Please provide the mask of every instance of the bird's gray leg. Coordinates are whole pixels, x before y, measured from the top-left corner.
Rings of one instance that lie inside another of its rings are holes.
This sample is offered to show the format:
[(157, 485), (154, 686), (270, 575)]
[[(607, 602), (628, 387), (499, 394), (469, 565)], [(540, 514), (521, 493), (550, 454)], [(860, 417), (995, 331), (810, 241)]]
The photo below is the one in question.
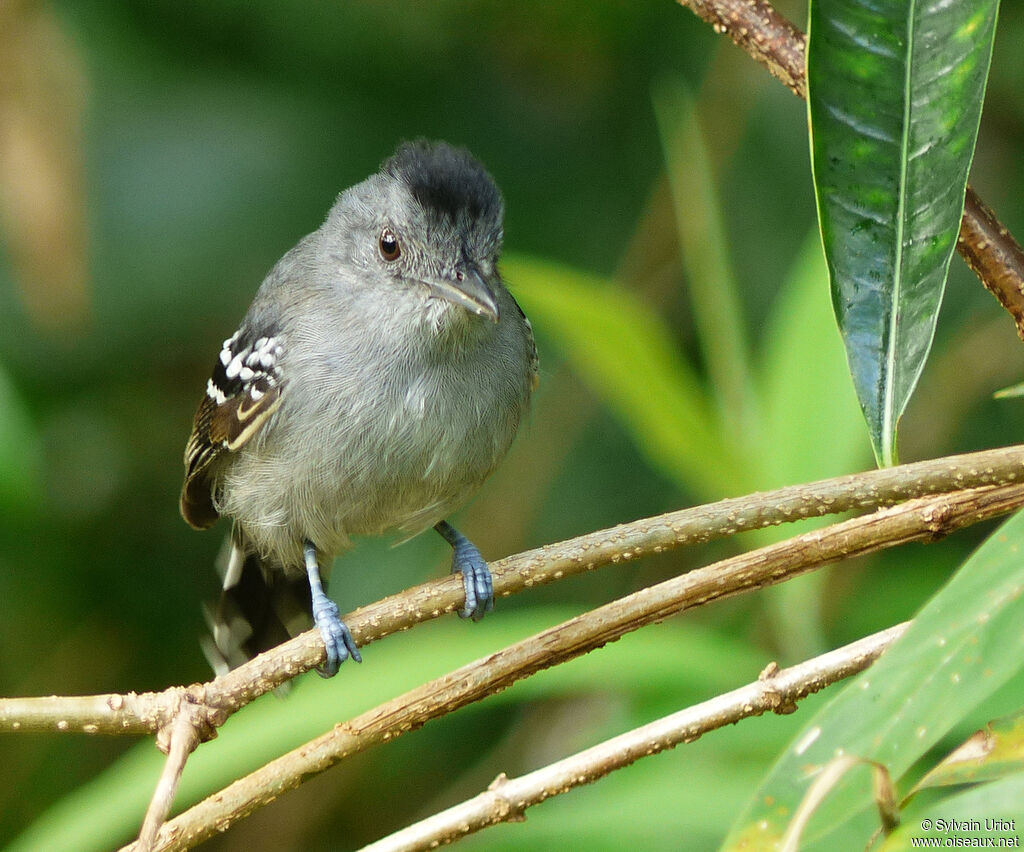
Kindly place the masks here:
[(325, 594), (321, 580), (316, 549), (312, 542), (307, 540), (304, 544), (305, 562), (311, 594), (312, 612), (315, 624), (319, 629), (325, 645), (327, 657), (325, 664), (316, 671), (323, 677), (333, 677), (337, 672), (341, 664), (350, 656), (357, 662), (361, 662), (361, 657), (349, 628), (340, 619), (338, 606)]
[(461, 573), (464, 581), (465, 597), (465, 607), (458, 612), (460, 617), (479, 621), (488, 612), (493, 610), (494, 604), (492, 578), (488, 565), (474, 545), (446, 521), (441, 521), (433, 527), (453, 548), (452, 573)]

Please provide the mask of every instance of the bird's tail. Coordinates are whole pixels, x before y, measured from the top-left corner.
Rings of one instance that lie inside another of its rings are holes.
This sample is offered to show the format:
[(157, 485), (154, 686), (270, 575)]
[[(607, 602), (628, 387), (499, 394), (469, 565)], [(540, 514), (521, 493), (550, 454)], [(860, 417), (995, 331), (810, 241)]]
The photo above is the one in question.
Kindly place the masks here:
[(222, 581), (222, 593), (216, 606), (203, 606), (210, 633), (201, 640), (204, 653), (217, 675), (223, 674), (261, 653), (312, 627), (310, 587), (304, 575), (289, 578), (283, 571), (273, 570), (256, 554), (246, 552), (233, 536), (226, 541), (217, 565)]

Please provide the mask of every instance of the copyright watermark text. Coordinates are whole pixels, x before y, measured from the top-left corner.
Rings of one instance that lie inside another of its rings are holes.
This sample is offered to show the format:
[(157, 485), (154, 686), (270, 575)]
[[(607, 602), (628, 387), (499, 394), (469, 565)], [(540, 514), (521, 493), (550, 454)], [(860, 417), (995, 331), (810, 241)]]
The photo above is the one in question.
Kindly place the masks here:
[(980, 819), (932, 819), (926, 818), (920, 821), (921, 835), (910, 837), (911, 848), (1021, 848), (1020, 837), (1016, 832), (1016, 820), (992, 818)]

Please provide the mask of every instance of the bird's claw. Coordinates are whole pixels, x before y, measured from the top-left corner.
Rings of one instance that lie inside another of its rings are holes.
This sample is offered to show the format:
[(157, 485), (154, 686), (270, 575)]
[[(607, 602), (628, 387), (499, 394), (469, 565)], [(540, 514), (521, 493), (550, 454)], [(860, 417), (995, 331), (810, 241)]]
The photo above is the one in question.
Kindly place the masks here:
[(314, 622), (319, 629), (325, 645), (326, 653), (326, 662), (315, 670), (324, 678), (333, 677), (338, 671), (342, 663), (350, 657), (357, 663), (362, 661), (360, 653), (350, 630), (340, 618), (338, 606), (331, 599), (324, 598), (313, 610)]
[(493, 611), (494, 606), (493, 585), (492, 576), (488, 566), (477, 548), (464, 537), (454, 547), (452, 562), (452, 573), (462, 573), (465, 593), (465, 606), (457, 612), (461, 618), (470, 618), (474, 621), (480, 621), (487, 612)]

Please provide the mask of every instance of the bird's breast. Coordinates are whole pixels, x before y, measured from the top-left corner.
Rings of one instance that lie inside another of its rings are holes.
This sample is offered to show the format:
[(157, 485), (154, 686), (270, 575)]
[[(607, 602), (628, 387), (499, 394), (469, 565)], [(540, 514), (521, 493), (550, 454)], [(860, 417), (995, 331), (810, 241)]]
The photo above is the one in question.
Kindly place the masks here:
[(248, 530), (251, 538), (269, 542), (264, 549), (284, 550), (287, 541), (311, 539), (327, 553), (345, 548), (349, 535), (367, 535), (399, 530), (412, 534), (437, 522), (465, 502), (505, 455), (528, 405), (529, 367), (526, 351), (495, 336), (475, 349), (438, 347), (433, 339), (424, 342), (381, 335), (361, 335), (358, 347), (334, 346), (329, 355), (314, 357), (299, 367), (310, 379), (285, 385), (281, 407), (263, 438), (244, 448), (225, 476), (222, 509)]

